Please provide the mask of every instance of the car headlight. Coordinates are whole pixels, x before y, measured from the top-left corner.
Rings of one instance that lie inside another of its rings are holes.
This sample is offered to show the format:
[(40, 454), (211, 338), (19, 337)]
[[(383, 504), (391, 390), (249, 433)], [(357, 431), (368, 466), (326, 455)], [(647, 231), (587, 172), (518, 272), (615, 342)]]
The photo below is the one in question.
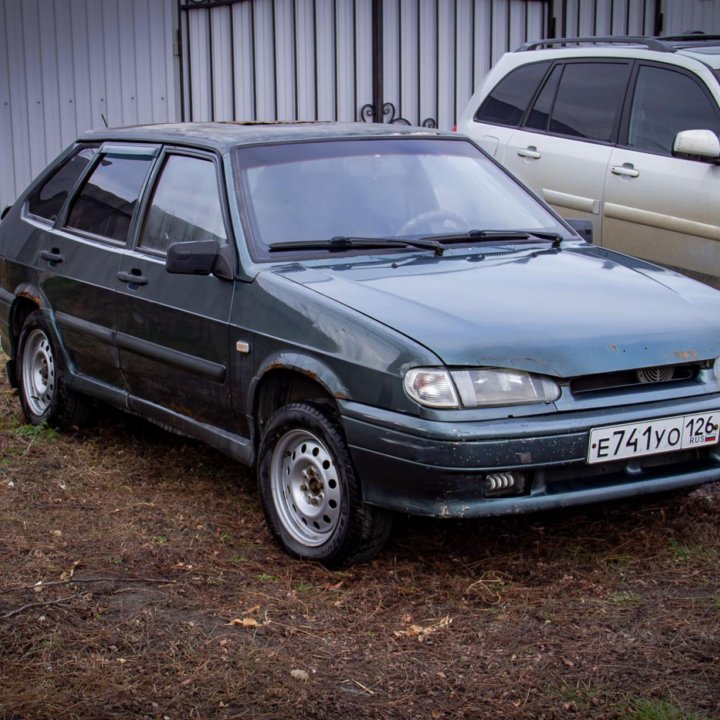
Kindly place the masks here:
[(414, 400), (422, 405), (434, 408), (460, 408), (458, 397), (455, 388), (447, 370), (436, 368), (416, 368), (408, 371), (404, 379), (405, 392)]
[(469, 408), (516, 405), (553, 402), (559, 398), (561, 393), (559, 385), (550, 378), (521, 371), (506, 369), (478, 369), (448, 370), (436, 368), (416, 368), (406, 373), (404, 385), (409, 396), (424, 406), (438, 408)]

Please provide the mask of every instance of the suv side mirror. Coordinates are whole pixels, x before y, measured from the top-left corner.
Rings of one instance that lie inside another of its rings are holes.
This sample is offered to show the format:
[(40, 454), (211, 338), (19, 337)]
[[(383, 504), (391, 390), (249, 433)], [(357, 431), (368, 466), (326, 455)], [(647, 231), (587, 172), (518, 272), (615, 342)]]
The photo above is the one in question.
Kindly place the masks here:
[(566, 219), (565, 220), (570, 227), (584, 240), (589, 243), (593, 243), (593, 226), (592, 221), (580, 219)]
[(687, 130), (679, 132), (676, 136), (673, 146), (672, 155), (684, 158), (717, 162), (720, 158), (720, 141), (715, 133), (710, 130), (702, 129), (695, 130)]

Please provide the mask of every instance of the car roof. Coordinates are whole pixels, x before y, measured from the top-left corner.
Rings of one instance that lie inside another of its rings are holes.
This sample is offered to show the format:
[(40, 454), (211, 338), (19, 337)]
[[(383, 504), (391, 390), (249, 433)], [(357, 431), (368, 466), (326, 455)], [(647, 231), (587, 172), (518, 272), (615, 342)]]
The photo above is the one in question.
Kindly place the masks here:
[(642, 36), (593, 36), (569, 38), (554, 38), (527, 42), (518, 48), (516, 52), (532, 51), (539, 52), (544, 56), (561, 57), (568, 54), (585, 56), (596, 55), (600, 52), (612, 56), (622, 55), (636, 58), (649, 57), (656, 53), (665, 55), (662, 59), (667, 62), (673, 54), (679, 55), (696, 60), (714, 69), (720, 68), (720, 36), (696, 34), (656, 37)]
[(440, 136), (458, 138), (457, 134), (445, 132), (430, 128), (395, 124), (316, 122), (302, 123), (230, 121), (143, 125), (93, 130), (85, 133), (78, 139), (83, 142), (92, 141), (168, 143), (211, 149), (224, 153), (235, 147), (246, 145), (347, 138), (384, 138), (406, 136)]

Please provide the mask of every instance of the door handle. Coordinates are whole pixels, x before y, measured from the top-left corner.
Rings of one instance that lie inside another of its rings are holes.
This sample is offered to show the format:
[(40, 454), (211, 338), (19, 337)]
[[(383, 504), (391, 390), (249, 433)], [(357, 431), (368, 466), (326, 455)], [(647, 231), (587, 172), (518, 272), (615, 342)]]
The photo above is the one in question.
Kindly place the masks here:
[(44, 260), (48, 261), (48, 262), (52, 267), (64, 261), (64, 256), (60, 252), (58, 248), (53, 248), (50, 251), (46, 250), (40, 250), (40, 257)]
[(537, 151), (536, 146), (531, 145), (526, 148), (522, 148), (517, 150), (517, 155), (524, 158), (533, 159), (537, 159), (541, 158), (541, 153)]
[(611, 168), (611, 172), (616, 175), (634, 178), (639, 176), (639, 171), (635, 169), (632, 163), (627, 162), (619, 166), (614, 166)]
[(129, 284), (138, 286), (147, 284), (148, 280), (139, 269), (132, 269), (129, 273), (127, 272), (121, 271), (117, 273), (117, 278), (121, 281)]

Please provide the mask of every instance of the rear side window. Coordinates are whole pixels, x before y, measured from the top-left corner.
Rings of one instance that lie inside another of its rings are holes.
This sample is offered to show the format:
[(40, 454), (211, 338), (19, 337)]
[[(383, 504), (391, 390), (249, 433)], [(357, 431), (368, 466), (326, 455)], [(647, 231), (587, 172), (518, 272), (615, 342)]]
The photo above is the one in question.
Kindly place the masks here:
[(545, 74), (550, 64), (549, 62), (541, 62), (523, 66), (514, 70), (501, 80), (481, 105), (474, 118), (478, 122), (486, 122), (511, 126), (518, 126), (529, 104)]
[(570, 63), (564, 66), (550, 120), (549, 131), (553, 133), (597, 141), (611, 141), (620, 115), (629, 77), (630, 67), (628, 63), (594, 63)]
[(117, 157), (105, 155), (85, 183), (73, 205), (67, 223), (68, 227), (120, 242), (126, 242), (133, 214), (152, 160), (146, 157)]
[(638, 73), (628, 130), (628, 145), (641, 150), (670, 155), (677, 132), (692, 129), (709, 129), (717, 134), (720, 129), (720, 124), (716, 107), (702, 86), (694, 79), (677, 71), (651, 66), (641, 66)]
[(63, 165), (35, 190), (28, 200), (27, 210), (31, 214), (54, 222), (70, 192), (80, 176), (94, 156), (97, 151), (97, 147), (84, 147), (67, 160)]
[(537, 98), (526, 122), (526, 126), (533, 129), (542, 130), (546, 130), (551, 111), (555, 98), (563, 66), (558, 64), (552, 71)]
[(203, 240), (216, 240), (222, 244), (226, 238), (215, 165), (211, 160), (170, 154), (165, 163), (150, 205), (139, 245), (144, 248), (165, 253), (171, 243)]

